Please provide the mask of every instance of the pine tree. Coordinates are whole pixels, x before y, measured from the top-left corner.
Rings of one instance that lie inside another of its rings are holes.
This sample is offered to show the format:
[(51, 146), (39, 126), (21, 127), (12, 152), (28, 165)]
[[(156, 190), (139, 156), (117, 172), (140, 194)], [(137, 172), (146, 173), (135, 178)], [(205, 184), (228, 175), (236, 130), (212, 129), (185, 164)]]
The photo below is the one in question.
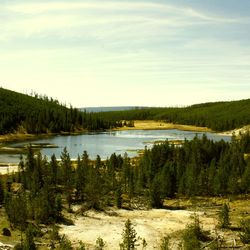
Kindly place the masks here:
[(1, 174), (0, 175), (0, 203), (1, 205), (4, 201), (4, 189), (2, 181)]
[(228, 228), (230, 224), (229, 209), (229, 207), (225, 202), (220, 212), (219, 213), (219, 226), (222, 228)]
[(85, 169), (86, 169), (83, 164), (83, 160), (81, 160), (80, 156), (78, 156), (76, 172), (75, 189), (76, 187), (76, 199), (81, 201), (82, 203), (84, 200), (84, 195), (86, 183), (86, 173)]
[(162, 198), (161, 185), (160, 180), (160, 176), (158, 175), (156, 175), (150, 187), (149, 193), (150, 205), (154, 208), (161, 208), (163, 204)]
[(37, 249), (36, 244), (35, 246), (33, 231), (31, 227), (32, 226), (28, 226), (28, 228), (27, 228), (25, 233), (26, 237), (24, 243), (24, 248), (22, 249), (27, 250), (33, 250)]
[(72, 200), (73, 182), (72, 168), (71, 161), (69, 154), (66, 148), (65, 147), (61, 155), (61, 165), (63, 173), (63, 181), (65, 189), (67, 204), (68, 202), (68, 208), (70, 211)]
[(161, 239), (160, 250), (170, 250), (169, 243), (170, 237), (169, 236), (165, 236)]
[(128, 219), (125, 223), (125, 228), (123, 229), (122, 236), (122, 243), (120, 243), (120, 249), (123, 250), (132, 250), (136, 249), (136, 244), (137, 240), (136, 236), (137, 234), (131, 221)]
[(117, 208), (121, 208), (122, 206), (122, 191), (120, 183), (117, 185), (117, 187), (115, 193), (115, 200)]

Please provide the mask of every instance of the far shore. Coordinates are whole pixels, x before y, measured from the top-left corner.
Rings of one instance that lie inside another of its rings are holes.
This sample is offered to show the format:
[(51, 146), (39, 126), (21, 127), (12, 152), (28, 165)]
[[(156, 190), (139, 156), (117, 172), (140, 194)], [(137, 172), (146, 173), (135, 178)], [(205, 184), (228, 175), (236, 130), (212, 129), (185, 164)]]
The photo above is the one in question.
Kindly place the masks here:
[(209, 128), (205, 127), (201, 127), (190, 125), (186, 125), (170, 123), (167, 123), (163, 121), (145, 120), (135, 120), (134, 123), (134, 127), (128, 127), (126, 126), (119, 128), (112, 129), (117, 131), (126, 130), (161, 130), (174, 129), (187, 131), (206, 132), (214, 132)]
[[(115, 131), (136, 130), (167, 130), (174, 129), (187, 131), (202, 132), (217, 132), (207, 127), (202, 127), (191, 125), (178, 124), (163, 122), (165, 121), (143, 120), (135, 120), (134, 122), (134, 126), (132, 127), (125, 126), (111, 129), (111, 131)], [(0, 145), (6, 143), (22, 141), (26, 141), (38, 139), (42, 138), (51, 137), (58, 135), (78, 135), (88, 131), (86, 130), (80, 130), (82, 131), (70, 132), (53, 133), (39, 134), (17, 133), (13, 133), (4, 135), (0, 135)], [(246, 128), (250, 129), (250, 125), (244, 127), (240, 129), (236, 129), (232, 131), (221, 132), (220, 134), (231, 136), (232, 136), (234, 132), (239, 133), (239, 131), (243, 131), (243, 133), (246, 129)]]

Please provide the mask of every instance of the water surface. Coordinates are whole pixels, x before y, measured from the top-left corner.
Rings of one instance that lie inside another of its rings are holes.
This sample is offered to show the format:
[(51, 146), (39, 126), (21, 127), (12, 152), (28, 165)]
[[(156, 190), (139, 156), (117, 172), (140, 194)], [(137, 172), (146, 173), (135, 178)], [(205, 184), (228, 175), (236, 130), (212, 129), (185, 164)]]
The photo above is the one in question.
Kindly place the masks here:
[[(196, 134), (199, 138), (204, 134), (206, 134), (208, 138), (217, 141), (222, 139), (226, 141), (230, 141), (231, 137), (208, 132), (201, 132), (185, 131), (173, 129), (174, 130), (137, 130), (117, 131), (93, 133), (86, 133), (79, 135), (69, 135), (65, 136), (59, 135), (54, 137), (34, 140), (10, 144), (9, 146), (22, 146), (31, 143), (43, 143), (54, 144), (58, 146), (58, 148), (45, 148), (41, 150), (42, 154), (47, 156), (50, 158), (54, 153), (58, 159), (59, 158), (64, 147), (67, 147), (69, 153), (72, 159), (77, 158), (78, 154), (81, 155), (85, 149), (88, 153), (91, 159), (95, 159), (98, 154), (103, 159), (105, 159), (114, 153), (123, 155), (126, 151), (130, 157), (138, 155), (138, 150), (146, 148), (144, 146), (151, 147), (154, 141), (161, 141), (167, 140), (171, 141), (176, 140), (185, 140), (183, 139), (192, 140)], [(2, 154), (0, 157), (0, 162), (19, 162), (19, 155), (7, 155)]]

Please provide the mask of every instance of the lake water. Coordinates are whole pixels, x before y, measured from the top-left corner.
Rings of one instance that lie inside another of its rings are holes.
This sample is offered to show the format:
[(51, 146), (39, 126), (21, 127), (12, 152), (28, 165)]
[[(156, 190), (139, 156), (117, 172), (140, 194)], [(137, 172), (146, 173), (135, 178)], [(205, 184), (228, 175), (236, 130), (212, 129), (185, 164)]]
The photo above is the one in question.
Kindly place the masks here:
[[(85, 149), (88, 153), (90, 158), (95, 160), (97, 153), (103, 159), (105, 159), (114, 153), (123, 155), (127, 151), (129, 158), (138, 155), (138, 150), (146, 148), (144, 146), (151, 147), (154, 141), (175, 140), (182, 140), (186, 139), (189, 140), (193, 139), (196, 134), (200, 137), (204, 134), (209, 138), (217, 141), (222, 139), (226, 141), (230, 141), (232, 137), (220, 135), (214, 133), (210, 133), (175, 130), (137, 130), (117, 131), (94, 133), (85, 133), (80, 135), (58, 136), (25, 142), (11, 144), (8, 146), (22, 146), (29, 143), (43, 143), (54, 144), (58, 146), (58, 148), (45, 148), (41, 150), (42, 154), (50, 157), (54, 153), (58, 159), (64, 147), (67, 147), (69, 153), (72, 159), (77, 158), (78, 154), (81, 155)], [(12, 155), (0, 154), (0, 162), (19, 162), (19, 155)]]

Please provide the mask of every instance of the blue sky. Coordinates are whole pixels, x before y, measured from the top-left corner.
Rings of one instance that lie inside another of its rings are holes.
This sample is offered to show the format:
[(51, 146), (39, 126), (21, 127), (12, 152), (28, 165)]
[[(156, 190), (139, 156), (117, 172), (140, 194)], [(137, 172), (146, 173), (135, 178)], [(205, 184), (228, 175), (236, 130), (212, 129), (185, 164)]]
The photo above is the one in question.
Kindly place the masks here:
[(124, 0), (54, 1), (20, 1), (15, 0), (7, 1), (0, 0), (0, 86), (26, 93), (33, 91), (53, 97), (77, 107), (96, 106), (136, 105), (153, 106), (181, 106), (210, 101), (243, 99), (250, 97), (250, 1), (246, 0), (144, 0)]

